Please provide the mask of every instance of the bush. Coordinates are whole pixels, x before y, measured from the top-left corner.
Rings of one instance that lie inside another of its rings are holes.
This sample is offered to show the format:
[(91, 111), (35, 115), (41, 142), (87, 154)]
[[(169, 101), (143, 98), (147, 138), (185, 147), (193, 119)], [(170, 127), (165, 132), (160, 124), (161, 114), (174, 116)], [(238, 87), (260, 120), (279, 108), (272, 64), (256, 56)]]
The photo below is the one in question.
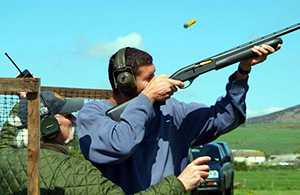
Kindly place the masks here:
[(247, 166), (246, 162), (240, 162), (234, 161), (235, 170), (238, 171), (248, 171), (249, 167)]
[(69, 152), (70, 156), (77, 157), (75, 158), (85, 159), (79, 148), (78, 142), (78, 138), (77, 137), (74, 141), (69, 144), (68, 145), (67, 147), (69, 148)]

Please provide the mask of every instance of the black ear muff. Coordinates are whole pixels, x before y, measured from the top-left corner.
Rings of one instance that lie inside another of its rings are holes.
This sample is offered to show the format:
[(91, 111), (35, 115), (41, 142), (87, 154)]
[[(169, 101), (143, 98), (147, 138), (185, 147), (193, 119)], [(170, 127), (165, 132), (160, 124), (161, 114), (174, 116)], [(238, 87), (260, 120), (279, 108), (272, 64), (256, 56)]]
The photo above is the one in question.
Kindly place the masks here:
[(47, 103), (42, 94), (41, 93), (40, 110), (40, 114), (41, 118), (40, 123), (40, 127), (42, 138), (45, 140), (49, 140), (53, 139), (58, 136), (58, 135), (60, 131), (60, 126), (58, 121), (52, 113)]
[(60, 126), (57, 120), (54, 116), (50, 115), (45, 115), (47, 116), (42, 117), (40, 122), (41, 124), (41, 128), (40, 126), (41, 132), (43, 139), (48, 140), (54, 139), (59, 134), (60, 130)]
[(115, 63), (116, 69), (113, 73), (113, 75), (115, 87), (117, 89), (122, 93), (126, 95), (132, 95), (136, 90), (136, 83), (132, 68), (130, 66), (126, 66), (125, 60), (125, 56), (126, 48), (123, 48), (118, 51), (115, 58)]

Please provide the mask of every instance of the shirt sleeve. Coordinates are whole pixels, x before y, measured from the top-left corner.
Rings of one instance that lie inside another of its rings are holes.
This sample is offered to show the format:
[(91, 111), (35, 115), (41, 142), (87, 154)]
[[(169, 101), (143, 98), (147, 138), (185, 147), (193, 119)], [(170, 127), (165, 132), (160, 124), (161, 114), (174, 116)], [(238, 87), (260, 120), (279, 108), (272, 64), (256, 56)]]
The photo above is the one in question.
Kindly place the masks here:
[(175, 122), (180, 130), (184, 131), (185, 136), (187, 144), (191, 146), (196, 145), (200, 145), (208, 143), (218, 138), (219, 136), (232, 130), (239, 126), (241, 124), (245, 122), (246, 116), (246, 107), (245, 100), (248, 89), (247, 79), (243, 80), (236, 80), (232, 81), (231, 76), (228, 83), (226, 86), (226, 95), (219, 98), (213, 106), (207, 106), (202, 104), (194, 103), (184, 104), (186, 103), (177, 103), (177, 107), (179, 107), (180, 111), (176, 113)]
[(113, 106), (112, 105), (108, 106), (103, 103), (95, 101), (86, 103), (83, 108), (79, 111), (77, 119), (77, 129), (79, 140), (80, 149), (85, 157), (95, 163), (121, 163), (131, 155), (138, 144), (143, 140), (145, 133), (145, 126), (152, 116), (154, 111), (152, 103), (148, 97), (143, 94), (141, 94), (127, 106), (121, 115), (120, 123), (115, 121), (106, 116), (106, 111)]

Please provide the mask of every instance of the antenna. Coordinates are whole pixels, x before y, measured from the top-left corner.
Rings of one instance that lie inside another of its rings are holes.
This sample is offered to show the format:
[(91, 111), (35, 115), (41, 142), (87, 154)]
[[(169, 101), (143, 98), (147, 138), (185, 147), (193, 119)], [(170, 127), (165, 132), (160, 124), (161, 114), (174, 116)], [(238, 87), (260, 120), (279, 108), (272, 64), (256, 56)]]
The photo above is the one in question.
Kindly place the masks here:
[(5, 54), (14, 65), (18, 70), (20, 73), (21, 75), (22, 73), (22, 72), (19, 68), (10, 57), (6, 52)]
[(17, 69), (20, 73), (17, 77), (17, 78), (32, 77), (32, 74), (26, 69), (23, 71), (22, 72), (19, 68), (10, 57), (6, 52), (5, 54)]

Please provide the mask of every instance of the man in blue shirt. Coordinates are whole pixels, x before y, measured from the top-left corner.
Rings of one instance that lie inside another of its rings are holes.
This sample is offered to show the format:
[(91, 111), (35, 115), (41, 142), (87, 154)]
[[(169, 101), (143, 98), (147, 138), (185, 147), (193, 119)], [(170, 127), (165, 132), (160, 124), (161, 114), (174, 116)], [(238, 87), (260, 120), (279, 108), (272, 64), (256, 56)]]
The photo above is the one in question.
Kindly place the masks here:
[[(94, 101), (87, 103), (79, 113), (77, 119), (77, 129), (80, 142), (80, 148), (86, 159), (90, 160), (105, 176), (123, 188), (126, 193), (133, 193), (145, 189), (149, 186), (156, 183), (164, 177), (172, 174), (179, 175), (186, 166), (188, 150), (191, 146), (209, 143), (221, 135), (234, 129), (245, 121), (246, 110), (245, 99), (248, 88), (248, 75), (252, 66), (265, 60), (269, 54), (276, 51), (268, 45), (254, 46), (252, 50), (258, 56), (239, 63), (239, 69), (230, 76), (226, 89), (226, 95), (220, 98), (214, 105), (209, 107), (198, 103), (187, 103), (181, 102), (171, 97), (173, 93), (177, 91), (177, 87), (183, 87), (184, 83), (180, 81), (171, 79), (166, 75), (154, 75), (155, 67), (149, 54), (143, 51), (133, 48), (123, 48), (111, 57), (109, 64), (109, 77), (113, 92), (113, 96), (107, 101)], [(117, 122), (106, 116), (106, 111), (132, 98), (137, 97), (131, 101), (120, 116), (120, 122)], [(164, 106), (155, 104), (160, 101), (166, 101)]]

